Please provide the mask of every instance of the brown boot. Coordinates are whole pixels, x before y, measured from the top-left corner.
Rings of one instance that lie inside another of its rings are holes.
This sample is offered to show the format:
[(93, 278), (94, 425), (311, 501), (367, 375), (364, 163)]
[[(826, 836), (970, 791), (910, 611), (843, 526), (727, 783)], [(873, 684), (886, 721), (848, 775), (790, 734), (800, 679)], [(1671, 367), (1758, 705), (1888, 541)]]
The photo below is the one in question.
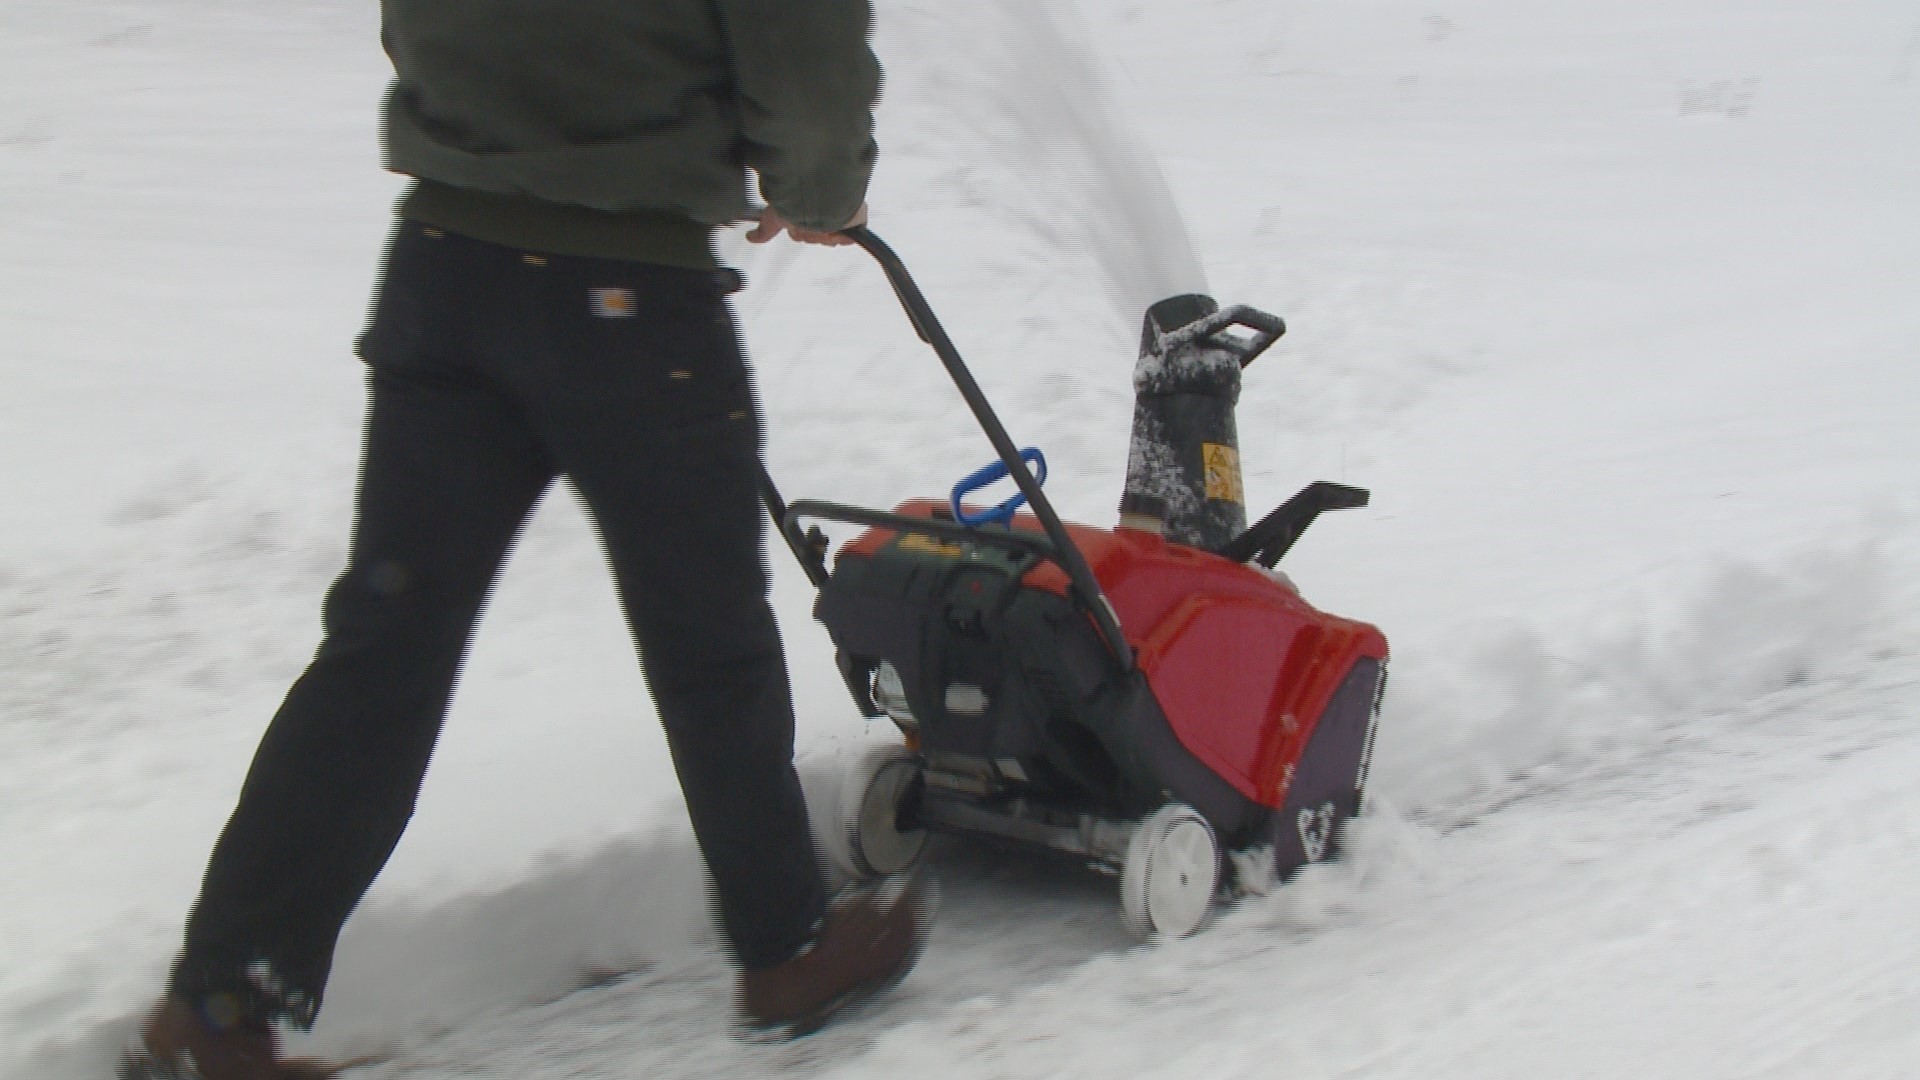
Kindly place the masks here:
[(816, 941), (798, 956), (771, 968), (741, 973), (739, 999), (745, 1025), (754, 1033), (795, 1038), (812, 1033), (847, 1009), (879, 995), (902, 981), (923, 952), (931, 923), (932, 889), (912, 871), (849, 888), (831, 903)]
[(277, 1033), (269, 1024), (234, 1015), (238, 1009), (221, 1009), (217, 999), (201, 1010), (170, 994), (162, 1000), (143, 1026), (139, 1046), (123, 1056), (118, 1072), (119, 1080), (327, 1080), (352, 1064), (338, 1065), (313, 1060), (281, 1058)]

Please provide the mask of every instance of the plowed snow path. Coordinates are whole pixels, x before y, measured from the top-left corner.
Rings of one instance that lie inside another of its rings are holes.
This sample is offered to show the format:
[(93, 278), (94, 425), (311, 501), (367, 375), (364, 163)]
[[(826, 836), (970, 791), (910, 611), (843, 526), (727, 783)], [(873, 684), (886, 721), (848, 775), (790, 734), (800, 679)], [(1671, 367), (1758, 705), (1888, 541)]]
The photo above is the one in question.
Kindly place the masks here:
[(1920, 806), (1911, 781), (1920, 765), (1920, 671), (1890, 660), (1875, 669), (1782, 691), (1728, 712), (1692, 718), (1668, 746), (1596, 783), (1543, 787), (1470, 824), (1438, 832), (1384, 808), (1365, 822), (1348, 862), (1319, 868), (1271, 896), (1238, 903), (1194, 940), (1136, 948), (1119, 933), (1110, 882), (1068, 866), (950, 842), (933, 857), (947, 895), (929, 958), (888, 1005), (798, 1044), (767, 1048), (728, 1035), (730, 977), (711, 950), (686, 950), (644, 973), (541, 1006), (501, 1009), (442, 1037), (417, 1038), (367, 1079), (449, 1075), (703, 1077), (729, 1075), (1476, 1077), (1516, 1076), (1877, 1077), (1909, 1076), (1920, 1041), (1909, 1020), (1919, 1014)]

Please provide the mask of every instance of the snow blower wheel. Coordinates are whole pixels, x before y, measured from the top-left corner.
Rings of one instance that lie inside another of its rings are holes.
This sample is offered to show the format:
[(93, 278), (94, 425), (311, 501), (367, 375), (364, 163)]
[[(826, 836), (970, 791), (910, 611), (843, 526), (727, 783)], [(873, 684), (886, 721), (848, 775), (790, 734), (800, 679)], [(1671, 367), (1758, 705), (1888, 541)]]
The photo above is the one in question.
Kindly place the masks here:
[(1204, 818), (1190, 806), (1172, 802), (1155, 811), (1142, 822), (1131, 841), (1121, 873), (1121, 902), (1123, 923), (1140, 937), (1181, 938), (1193, 934), (1208, 913), (1218, 885), (1221, 854), (1214, 831)]
[(895, 745), (876, 748), (865, 755), (850, 775), (843, 806), (844, 840), (854, 876), (863, 880), (904, 871), (919, 859), (927, 841), (927, 832), (913, 822), (923, 778), (920, 760), (907, 747)]

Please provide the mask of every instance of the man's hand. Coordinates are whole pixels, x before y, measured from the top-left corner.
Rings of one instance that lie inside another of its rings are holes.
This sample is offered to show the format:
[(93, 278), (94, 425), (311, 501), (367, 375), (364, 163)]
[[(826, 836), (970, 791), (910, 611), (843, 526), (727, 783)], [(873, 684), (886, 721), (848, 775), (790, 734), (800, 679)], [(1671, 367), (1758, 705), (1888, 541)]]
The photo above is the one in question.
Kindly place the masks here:
[(762, 244), (775, 239), (784, 231), (798, 242), (828, 246), (843, 246), (854, 242), (842, 234), (843, 230), (867, 224), (869, 208), (863, 203), (853, 217), (836, 231), (826, 232), (803, 228), (790, 223), (771, 206), (763, 208), (757, 225), (745, 237), (751, 243)]

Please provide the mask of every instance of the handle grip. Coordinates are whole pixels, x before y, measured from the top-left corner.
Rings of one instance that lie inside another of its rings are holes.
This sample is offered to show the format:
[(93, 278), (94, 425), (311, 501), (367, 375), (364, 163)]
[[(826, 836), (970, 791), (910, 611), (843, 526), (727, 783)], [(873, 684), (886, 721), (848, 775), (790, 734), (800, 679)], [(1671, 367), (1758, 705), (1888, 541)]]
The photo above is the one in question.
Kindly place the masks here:
[[(1282, 318), (1245, 305), (1233, 305), (1164, 335), (1160, 339), (1159, 349), (1163, 354), (1180, 345), (1192, 342), (1202, 342), (1207, 346), (1225, 351), (1236, 357), (1243, 369), (1284, 335), (1286, 328)], [(1235, 325), (1255, 332), (1249, 337), (1240, 337), (1226, 332)]]
[[(969, 513), (962, 506), (962, 497), (1012, 475), (1007, 462), (996, 460), (959, 481), (953, 488), (950, 495), (950, 504), (955, 520), (964, 525), (973, 526), (992, 523), (1004, 526), (1010, 523), (1015, 512), (1028, 501), (1024, 492), (1017, 492), (990, 510), (979, 513)], [(1036, 484), (1044, 484), (1047, 477), (1047, 468), (1044, 456), (1039, 449), (1030, 447), (1020, 451), (1019, 458), (1034, 470)]]

